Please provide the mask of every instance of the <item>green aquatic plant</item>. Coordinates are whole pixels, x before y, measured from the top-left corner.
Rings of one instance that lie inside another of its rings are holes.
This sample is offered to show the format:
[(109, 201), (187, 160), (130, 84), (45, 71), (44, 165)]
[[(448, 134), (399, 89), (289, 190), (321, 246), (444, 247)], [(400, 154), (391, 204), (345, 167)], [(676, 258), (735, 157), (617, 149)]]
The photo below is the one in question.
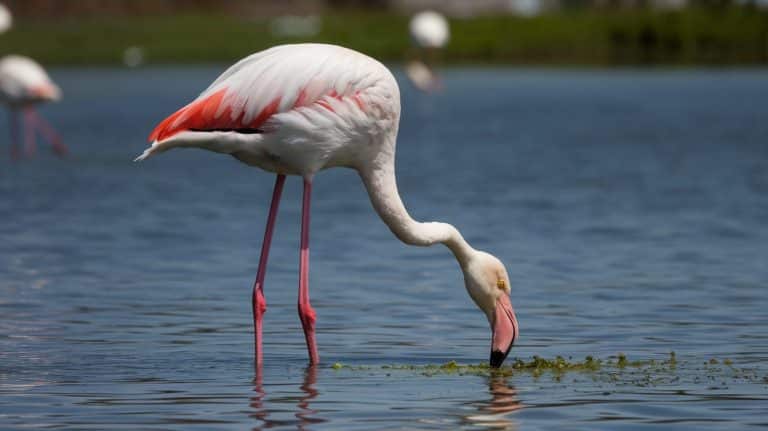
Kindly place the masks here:
[(488, 363), (470, 364), (462, 364), (452, 361), (441, 364), (416, 365), (412, 364), (389, 364), (378, 366), (351, 366), (337, 362), (329, 367), (335, 371), (361, 371), (369, 372), (384, 371), (387, 377), (397, 373), (415, 373), (426, 377), (443, 376), (466, 376), (503, 377), (527, 375), (537, 379), (544, 376), (549, 376), (558, 383), (569, 375), (575, 382), (585, 377), (596, 381), (601, 381), (616, 385), (628, 385), (645, 387), (676, 383), (686, 378), (695, 383), (710, 381), (722, 382), (726, 380), (754, 383), (768, 384), (768, 376), (764, 376), (759, 370), (735, 367), (731, 359), (706, 358), (703, 365), (698, 361), (679, 361), (675, 352), (670, 352), (665, 359), (630, 359), (627, 355), (622, 353), (602, 359), (589, 356), (580, 361), (558, 356), (552, 359), (544, 358), (536, 355), (529, 359), (514, 358), (506, 365), (500, 368), (491, 368)]
[[(426, 375), (443, 374), (505, 375), (527, 372), (537, 376), (545, 372), (559, 373), (572, 372), (582, 372), (597, 371), (604, 367), (616, 368), (633, 367), (640, 367), (654, 364), (654, 361), (629, 361), (625, 354), (619, 354), (615, 361), (611, 359), (606, 360), (596, 359), (592, 356), (586, 356), (583, 361), (575, 361), (558, 355), (553, 359), (548, 359), (535, 355), (528, 361), (517, 357), (508, 365), (498, 368), (491, 368), (487, 363), (473, 364), (460, 364), (455, 361), (450, 361), (443, 364), (409, 365), (392, 364), (379, 366), (384, 370), (399, 370), (416, 371)], [(354, 367), (336, 362), (330, 367), (335, 370), (347, 369), (354, 370), (371, 370), (378, 367)]]
[(625, 367), (627, 364), (627, 360), (626, 356), (622, 353), (619, 353), (617, 362), (617, 366), (621, 368)]
[[(636, 370), (652, 373), (673, 372), (678, 363), (675, 352), (670, 352), (667, 359), (631, 360), (623, 353), (603, 359), (587, 356), (581, 361), (575, 360), (558, 355), (552, 360), (535, 355), (529, 360), (514, 357), (508, 365), (497, 368), (491, 368), (487, 363), (471, 364), (460, 364), (453, 360), (442, 364), (427, 364), (423, 365), (405, 364), (389, 364), (378, 366), (355, 366), (345, 365), (337, 362), (330, 367), (335, 370), (372, 370), (415, 371), (426, 375), (445, 374), (496, 375), (509, 375), (527, 373), (538, 376), (544, 373), (561, 374), (571, 372), (591, 372), (604, 371), (608, 373), (616, 373), (626, 370)], [(719, 360), (714, 357), (705, 362), (705, 366), (714, 365), (725, 365), (733, 369), (733, 362), (729, 359)]]

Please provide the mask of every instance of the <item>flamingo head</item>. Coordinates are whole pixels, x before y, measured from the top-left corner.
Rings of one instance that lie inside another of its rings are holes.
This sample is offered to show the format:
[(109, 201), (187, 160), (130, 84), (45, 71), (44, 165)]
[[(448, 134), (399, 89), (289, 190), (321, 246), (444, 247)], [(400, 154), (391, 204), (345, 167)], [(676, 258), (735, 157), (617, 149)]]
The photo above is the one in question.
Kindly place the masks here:
[(61, 91), (57, 85), (51, 82), (44, 82), (44, 83), (31, 87), (30, 90), (31, 95), (35, 98), (42, 101), (59, 101), (61, 97)]
[(484, 252), (477, 252), (463, 267), (466, 288), (470, 296), (476, 304), (485, 314), (488, 320), (492, 331), (491, 342), (490, 363), (491, 367), (499, 368), (509, 353), (518, 335), (519, 328), (513, 307), (510, 300), (510, 284), (506, 269), (502, 262), (494, 256)]

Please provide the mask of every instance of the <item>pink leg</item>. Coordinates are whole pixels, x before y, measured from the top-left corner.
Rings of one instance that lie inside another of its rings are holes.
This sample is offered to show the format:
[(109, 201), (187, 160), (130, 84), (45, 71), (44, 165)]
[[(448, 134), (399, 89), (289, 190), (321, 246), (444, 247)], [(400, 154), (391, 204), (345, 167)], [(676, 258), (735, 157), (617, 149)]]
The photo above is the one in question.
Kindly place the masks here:
[(14, 109), (9, 109), (9, 116), (8, 120), (11, 139), (11, 149), (10, 151), (12, 159), (16, 160), (20, 158), (20, 148), (18, 128), (19, 120), (18, 116), (18, 112)]
[(300, 247), (300, 273), (299, 286), (298, 309), (303, 328), (305, 335), (311, 365), (319, 364), (319, 359), (315, 339), (315, 327), (316, 315), (310, 303), (309, 292), (309, 238), (310, 216), (310, 204), (312, 183), (310, 179), (304, 178), (304, 187), (302, 211), (301, 246)]
[(63, 144), (59, 135), (52, 126), (39, 115), (36, 110), (30, 108), (30, 118), (33, 124), (50, 143), (54, 151), (58, 156), (63, 157), (68, 151), (67, 147)]
[(283, 186), (285, 181), (285, 175), (279, 173), (276, 179), (263, 242), (261, 252), (257, 274), (253, 289), (252, 304), (254, 324), (255, 350), (255, 363), (257, 367), (257, 372), (260, 376), (260, 367), (262, 363), (262, 319), (267, 307), (263, 292), (263, 285), (266, 273), (266, 269), (271, 241)]
[(24, 144), (24, 150), (26, 157), (33, 157), (36, 153), (36, 147), (35, 128), (33, 123), (32, 114), (32, 108), (25, 108), (23, 114), (23, 122)]

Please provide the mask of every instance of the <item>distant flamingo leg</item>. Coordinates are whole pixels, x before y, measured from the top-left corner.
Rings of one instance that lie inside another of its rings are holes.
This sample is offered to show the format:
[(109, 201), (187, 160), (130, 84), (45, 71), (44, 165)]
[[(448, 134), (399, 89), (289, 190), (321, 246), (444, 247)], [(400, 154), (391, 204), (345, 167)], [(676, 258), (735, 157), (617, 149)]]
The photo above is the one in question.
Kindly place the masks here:
[(58, 156), (63, 157), (68, 152), (68, 148), (63, 144), (59, 135), (51, 125), (37, 113), (35, 109), (30, 108), (29, 112), (30, 118), (33, 124), (50, 143), (54, 151)]
[(258, 369), (262, 362), (262, 319), (267, 307), (263, 292), (263, 285), (266, 273), (266, 269), (271, 241), (280, 200), (285, 179), (285, 175), (279, 173), (276, 179), (265, 232), (264, 236), (256, 279), (253, 289), (252, 301), (252, 305), (254, 324), (255, 352), (254, 359)]
[(18, 125), (19, 123), (18, 111), (15, 109), (9, 109), (9, 115), (8, 119), (10, 135), (11, 139), (11, 148), (10, 150), (11, 158), (15, 160), (20, 158), (21, 154), (19, 139)]
[(312, 184), (311, 179), (304, 178), (304, 186), (302, 212), (301, 242), (300, 251), (300, 273), (299, 286), (298, 309), (300, 318), (305, 335), (311, 365), (315, 365), (319, 363), (319, 356), (317, 350), (315, 338), (315, 327), (316, 315), (310, 303), (309, 292), (309, 238), (310, 216), (310, 205)]
[(23, 116), (22, 120), (24, 137), (24, 152), (27, 157), (33, 157), (36, 153), (36, 145), (35, 128), (33, 123), (32, 114), (32, 107), (26, 107), (23, 111)]

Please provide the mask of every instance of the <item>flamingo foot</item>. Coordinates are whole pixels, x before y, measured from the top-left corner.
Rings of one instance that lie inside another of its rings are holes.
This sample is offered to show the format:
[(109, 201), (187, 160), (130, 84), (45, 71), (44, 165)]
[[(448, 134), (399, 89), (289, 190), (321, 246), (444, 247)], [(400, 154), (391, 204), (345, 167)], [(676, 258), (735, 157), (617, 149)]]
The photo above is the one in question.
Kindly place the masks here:
[(310, 365), (315, 365), (319, 364), (319, 358), (315, 336), (315, 331), (316, 313), (309, 303), (302, 304), (299, 304), (298, 309), (300, 318), (304, 332), (310, 361)]

